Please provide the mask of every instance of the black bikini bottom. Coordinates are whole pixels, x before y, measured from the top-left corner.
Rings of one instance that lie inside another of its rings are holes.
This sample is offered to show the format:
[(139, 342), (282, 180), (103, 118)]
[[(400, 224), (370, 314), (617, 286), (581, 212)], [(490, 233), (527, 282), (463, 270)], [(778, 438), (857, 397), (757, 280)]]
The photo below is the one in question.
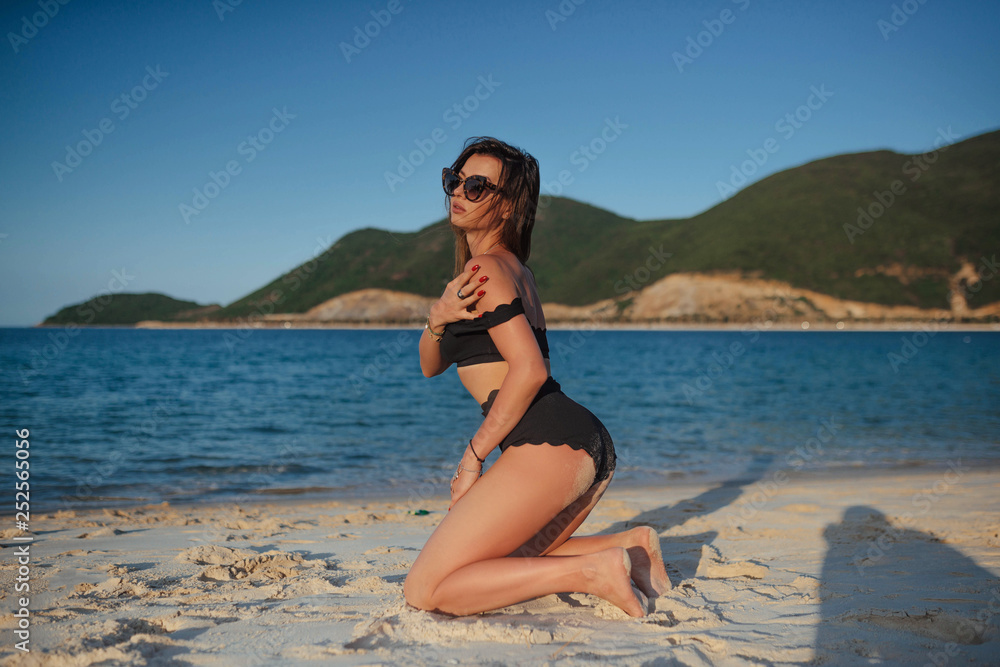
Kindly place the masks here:
[[(613, 441), (605, 426), (593, 413), (564, 394), (558, 382), (550, 375), (532, 401), (523, 417), (499, 445), (501, 452), (511, 446), (548, 443), (553, 446), (568, 445), (573, 449), (586, 451), (594, 460), (596, 471), (595, 483), (607, 479), (615, 469), (616, 457)], [(499, 391), (494, 388), (482, 406), (482, 415), (486, 417)]]

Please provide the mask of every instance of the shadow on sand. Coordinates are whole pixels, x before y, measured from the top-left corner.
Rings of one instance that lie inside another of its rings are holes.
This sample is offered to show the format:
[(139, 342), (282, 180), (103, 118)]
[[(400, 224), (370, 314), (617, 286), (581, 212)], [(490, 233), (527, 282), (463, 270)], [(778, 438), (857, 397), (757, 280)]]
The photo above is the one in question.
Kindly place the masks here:
[(841, 522), (828, 525), (824, 531), (827, 547), (820, 587), (821, 616), (816, 635), (816, 664), (869, 664), (873, 661), (941, 667), (948, 664), (1000, 664), (1000, 642), (996, 628), (1000, 617), (1000, 579), (932, 534), (890, 522), (884, 514), (869, 506), (852, 506), (845, 511)]
[[(682, 525), (696, 517), (706, 516), (731, 505), (744, 493), (744, 489), (762, 479), (773, 457), (762, 456), (755, 458), (741, 475), (724, 481), (692, 498), (643, 512), (625, 521), (620, 521), (600, 532), (604, 534), (624, 531), (635, 526), (648, 525), (660, 532)], [(661, 548), (671, 582), (675, 587), (681, 581), (695, 576), (701, 557), (703, 545), (711, 544), (719, 534), (715, 530), (701, 533), (679, 536), (660, 537)]]

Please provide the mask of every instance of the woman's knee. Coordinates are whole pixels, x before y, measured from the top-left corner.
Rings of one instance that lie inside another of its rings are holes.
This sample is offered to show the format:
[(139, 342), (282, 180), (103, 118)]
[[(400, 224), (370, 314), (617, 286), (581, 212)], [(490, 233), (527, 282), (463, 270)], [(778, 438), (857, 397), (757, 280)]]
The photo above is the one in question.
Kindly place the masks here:
[(403, 590), (404, 599), (410, 605), (419, 609), (428, 610), (432, 610), (431, 599), (431, 594), (433, 587), (427, 585), (427, 581), (420, 573), (416, 568), (412, 568), (404, 581)]

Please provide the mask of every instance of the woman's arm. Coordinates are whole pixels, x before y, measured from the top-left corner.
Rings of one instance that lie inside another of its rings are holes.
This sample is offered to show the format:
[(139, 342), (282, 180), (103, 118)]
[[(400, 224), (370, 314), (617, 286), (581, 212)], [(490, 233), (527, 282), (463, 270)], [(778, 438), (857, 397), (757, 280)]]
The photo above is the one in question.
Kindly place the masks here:
[[(472, 439), (472, 444), (476, 454), (483, 459), (503, 440), (524, 415), (538, 391), (548, 377), (548, 371), (533, 330), (525, 315), (519, 314), (509, 320), (488, 329), (492, 340), (508, 365), (508, 370), (486, 418)], [(512, 282), (508, 279), (492, 257), (481, 259), (486, 270), (494, 275), (490, 288), (477, 307), (483, 312), (492, 311), (499, 305), (510, 303), (518, 296)]]
[[(442, 333), (446, 324), (463, 319), (474, 319), (474, 315), (467, 310), (469, 306), (477, 304), (481, 297), (478, 296), (479, 285), (485, 283), (485, 272), (480, 272), (479, 263), (471, 261), (466, 270), (448, 283), (442, 296), (431, 308), (429, 314), (431, 331)], [(451, 364), (444, 361), (440, 352), (439, 341), (433, 339), (426, 329), (420, 334), (419, 353), (421, 369), (425, 377), (433, 377), (445, 371)], [(465, 297), (461, 299), (457, 296), (460, 287)]]
[[(429, 331), (425, 328), (422, 332), (419, 344), (419, 353), (421, 369), (425, 377), (432, 377), (440, 374), (446, 370), (451, 364), (444, 361), (440, 351), (440, 342), (433, 339)], [(435, 319), (435, 311), (432, 306), (430, 317), (430, 329), (439, 333), (443, 332), (445, 324)]]
[[(472, 446), (479, 458), (484, 459), (498, 446), (525, 414), (529, 406), (549, 375), (543, 363), (540, 370), (520, 364), (516, 370), (512, 367), (507, 373), (484, 421), (472, 439)], [(502, 327), (509, 323), (504, 323), (495, 328)], [(523, 319), (523, 314), (517, 317)], [(531, 334), (533, 342), (535, 336)]]
[[(488, 328), (489, 335), (509, 367), (485, 420), (464, 451), (461, 462), (451, 485), (451, 508), (473, 485), (477, 478), (474, 472), (481, 469), (480, 459), (485, 459), (499, 444), (522, 418), (549, 374), (533, 330), (525, 315), (520, 313), (507, 321)], [(493, 257), (481, 256), (477, 258), (482, 264), (485, 272), (495, 276), (490, 282), (490, 288), (480, 301), (478, 308), (484, 312), (494, 311), (499, 305), (511, 303), (518, 295), (510, 278)]]

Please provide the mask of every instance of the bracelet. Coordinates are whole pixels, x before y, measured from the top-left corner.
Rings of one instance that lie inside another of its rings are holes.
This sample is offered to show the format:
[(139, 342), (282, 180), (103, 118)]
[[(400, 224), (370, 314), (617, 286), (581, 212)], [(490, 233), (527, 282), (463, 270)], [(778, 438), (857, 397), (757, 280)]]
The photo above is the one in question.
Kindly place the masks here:
[(434, 340), (439, 342), (443, 336), (445, 332), (443, 331), (439, 333), (433, 331), (430, 327), (429, 314), (426, 321), (425, 328)]
[(470, 438), (469, 446), (474, 456), (481, 464), (485, 464), (485, 460), (479, 457), (474, 448), (472, 443), (472, 439)]
[[(482, 470), (481, 468), (477, 470), (472, 470), (464, 468), (461, 464), (461, 462), (458, 466), (459, 471), (473, 472), (477, 472), (480, 477), (482, 474)], [(457, 478), (457, 472), (456, 474), (456, 480)]]

